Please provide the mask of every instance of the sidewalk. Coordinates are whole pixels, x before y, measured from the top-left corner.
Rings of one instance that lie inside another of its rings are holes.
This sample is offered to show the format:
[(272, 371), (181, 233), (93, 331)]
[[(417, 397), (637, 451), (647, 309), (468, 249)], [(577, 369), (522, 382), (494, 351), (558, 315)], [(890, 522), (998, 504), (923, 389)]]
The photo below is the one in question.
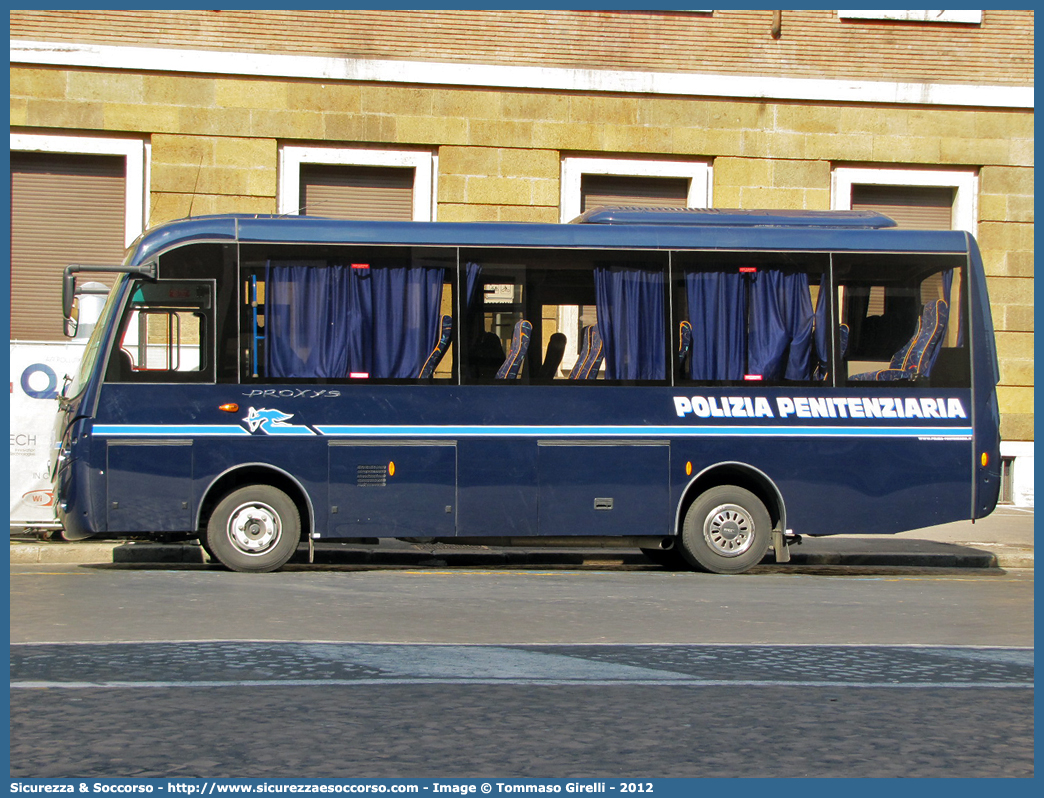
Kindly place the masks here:
[[(1033, 568), (1033, 509), (1001, 507), (987, 518), (974, 523), (966, 521), (892, 535), (869, 536), (845, 535), (817, 538), (803, 537), (800, 544), (790, 546), (790, 566), (901, 566), (955, 568)], [(651, 562), (636, 549), (614, 548), (555, 549), (538, 547), (494, 547), (411, 543), (389, 539), (375, 545), (316, 542), (315, 563), (333, 565), (408, 566), (595, 567), (599, 565), (652, 566)], [(69, 542), (41, 540), (12, 532), (10, 560), (11, 564), (57, 563), (205, 563), (207, 556), (197, 544), (170, 544), (117, 540)], [(303, 546), (291, 563), (307, 563), (307, 552)]]

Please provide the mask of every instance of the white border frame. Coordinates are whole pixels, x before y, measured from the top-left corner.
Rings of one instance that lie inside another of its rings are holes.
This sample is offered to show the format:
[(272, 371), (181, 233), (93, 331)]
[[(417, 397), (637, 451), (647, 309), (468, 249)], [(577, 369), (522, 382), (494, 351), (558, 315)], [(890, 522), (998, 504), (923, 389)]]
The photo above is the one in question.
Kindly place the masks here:
[(1012, 496), (1013, 504), (1017, 507), (1034, 508), (1034, 441), (1006, 441), (1002, 440), (1000, 446), (1000, 456), (1014, 458), (1012, 476)]
[(125, 247), (129, 247), (145, 228), (148, 222), (148, 205), (151, 155), (151, 144), (141, 139), (89, 137), (72, 134), (59, 135), (11, 133), (10, 138), (10, 151), (84, 155), (112, 155), (124, 157), (125, 164)]
[(939, 23), (982, 24), (983, 10), (838, 10), (837, 14), (839, 19), (857, 19), (884, 20), (923, 23)]
[(298, 215), (300, 210), (300, 173), (302, 164), (318, 164), (360, 166), (401, 167), (414, 169), (413, 200), (413, 221), (434, 221), (437, 200), (435, 188), (435, 176), (437, 172), (437, 156), (430, 152), (422, 151), (365, 149), (326, 147), (307, 147), (284, 145), (279, 151), (278, 213), (286, 215)]
[(946, 187), (955, 189), (955, 193), (951, 224), (952, 229), (966, 231), (976, 236), (978, 216), (978, 196), (979, 176), (977, 170), (939, 170), (900, 168), (869, 168), (835, 167), (831, 177), (832, 189), (831, 208), (837, 210), (851, 210), (852, 185), (880, 185), (922, 187)]
[(139, 71), (145, 63), (150, 70), (177, 73), (225, 74), (319, 80), (381, 82), (550, 90), (641, 93), (707, 97), (726, 97), (868, 103), (1034, 108), (1034, 86), (922, 83), (795, 78), (699, 73), (682, 73), (530, 67), (283, 55), (16, 40), (10, 41), (10, 63), (87, 67)]
[(686, 161), (635, 160), (607, 158), (565, 157), (561, 160), (560, 204), (560, 222), (567, 223), (581, 214), (581, 180), (584, 175), (608, 175), (630, 177), (686, 178), (690, 180), (687, 201), (687, 207), (711, 208), (712, 204), (712, 168), (710, 162)]

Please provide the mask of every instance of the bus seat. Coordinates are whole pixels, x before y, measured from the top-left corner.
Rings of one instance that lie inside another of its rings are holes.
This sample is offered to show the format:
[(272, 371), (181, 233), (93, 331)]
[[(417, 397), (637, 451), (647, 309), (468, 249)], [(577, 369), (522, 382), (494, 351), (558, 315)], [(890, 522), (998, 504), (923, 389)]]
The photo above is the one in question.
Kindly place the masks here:
[(684, 320), (679, 324), (679, 342), (678, 359), (681, 366), (686, 363), (692, 344), (692, 327), (690, 321)]
[(468, 354), (469, 370), (472, 377), (486, 379), (494, 377), (505, 358), (504, 348), (497, 334), (491, 331), (484, 331), (472, 345)]
[(568, 380), (578, 379), (581, 370), (588, 355), (590, 348), (590, 336), (591, 326), (585, 326), (581, 328), (580, 339), (581, 344), (577, 359), (569, 373)]
[(569, 375), (569, 379), (592, 379), (596, 378), (604, 356), (604, 348), (596, 324), (583, 329), (583, 347), (577, 361)]
[(892, 358), (889, 368), (877, 371), (852, 375), (849, 379), (859, 381), (890, 381), (928, 377), (933, 366), (948, 322), (948, 305), (943, 299), (924, 304), (915, 335)]
[(452, 336), (452, 317), (448, 315), (442, 315), (440, 325), (440, 337), (435, 347), (429, 355), (422, 368), (419, 377), (425, 379), (432, 377), (449, 346)]
[(538, 376), (542, 379), (554, 379), (561, 364), (567, 339), (563, 333), (557, 332), (551, 335), (549, 339), (547, 349)]
[(510, 380), (518, 377), (529, 346), (532, 330), (532, 325), (528, 320), (522, 319), (517, 322), (514, 328), (510, 350), (503, 364), (496, 374), (496, 379)]

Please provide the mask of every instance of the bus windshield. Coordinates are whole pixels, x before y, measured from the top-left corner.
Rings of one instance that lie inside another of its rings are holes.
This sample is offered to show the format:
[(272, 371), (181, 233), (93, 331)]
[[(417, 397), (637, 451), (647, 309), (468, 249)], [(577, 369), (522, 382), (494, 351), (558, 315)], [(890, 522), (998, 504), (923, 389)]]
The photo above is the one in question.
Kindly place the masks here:
[(120, 293), (123, 283), (128, 279), (126, 275), (121, 274), (117, 278), (107, 297), (97, 322), (87, 342), (80, 365), (79, 369), (63, 391), (62, 400), (75, 399), (83, 390), (98, 358), (102, 344), (108, 332), (116, 303), (116, 299)]

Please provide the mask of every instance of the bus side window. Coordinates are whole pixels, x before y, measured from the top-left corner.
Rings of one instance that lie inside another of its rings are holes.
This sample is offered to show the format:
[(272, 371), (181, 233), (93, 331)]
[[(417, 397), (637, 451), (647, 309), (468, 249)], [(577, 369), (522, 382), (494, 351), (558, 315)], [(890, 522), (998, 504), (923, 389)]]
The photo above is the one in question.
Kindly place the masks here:
[(768, 263), (757, 264), (734, 257), (715, 262), (707, 257), (680, 256), (675, 288), (676, 303), (673, 335), (676, 379), (682, 382), (768, 385), (802, 383), (823, 385), (819, 377), (828, 358), (828, 337), (825, 333), (827, 297), (820, 289), (821, 274)]
[(528, 250), (513, 252), (493, 250), (465, 253), (463, 331), (467, 345), (463, 357), (465, 382), (574, 385), (582, 384), (666, 382), (670, 374), (667, 353), (667, 257), (662, 255), (636, 257), (633, 253)]
[[(467, 343), (463, 375), (470, 381), (506, 380), (509, 373), (512, 381), (528, 376), (529, 347), (532, 343), (532, 322), (524, 318), (526, 293), (525, 280), (525, 267), (520, 264), (504, 264), (469, 261), (465, 267), (466, 286), (462, 330)], [(512, 369), (511, 359), (517, 361)]]
[(875, 279), (869, 278), (843, 280), (839, 290), (842, 322), (849, 328), (847, 368), (849, 382), (891, 383), (896, 386), (923, 385), (954, 387), (967, 387), (970, 379), (970, 367), (961, 331), (962, 327), (960, 269), (942, 269), (921, 276), (883, 273)]
[(254, 380), (334, 380), (360, 384), (374, 381), (421, 382), (447, 382), (454, 376), (454, 344), (459, 335), (453, 318), (454, 270), (447, 252), (405, 248), (377, 250), (352, 247), (324, 253), (308, 252), (305, 258), (280, 257), (251, 260), (245, 277), (241, 321), (244, 334), (240, 349), (245, 360), (244, 373)]

